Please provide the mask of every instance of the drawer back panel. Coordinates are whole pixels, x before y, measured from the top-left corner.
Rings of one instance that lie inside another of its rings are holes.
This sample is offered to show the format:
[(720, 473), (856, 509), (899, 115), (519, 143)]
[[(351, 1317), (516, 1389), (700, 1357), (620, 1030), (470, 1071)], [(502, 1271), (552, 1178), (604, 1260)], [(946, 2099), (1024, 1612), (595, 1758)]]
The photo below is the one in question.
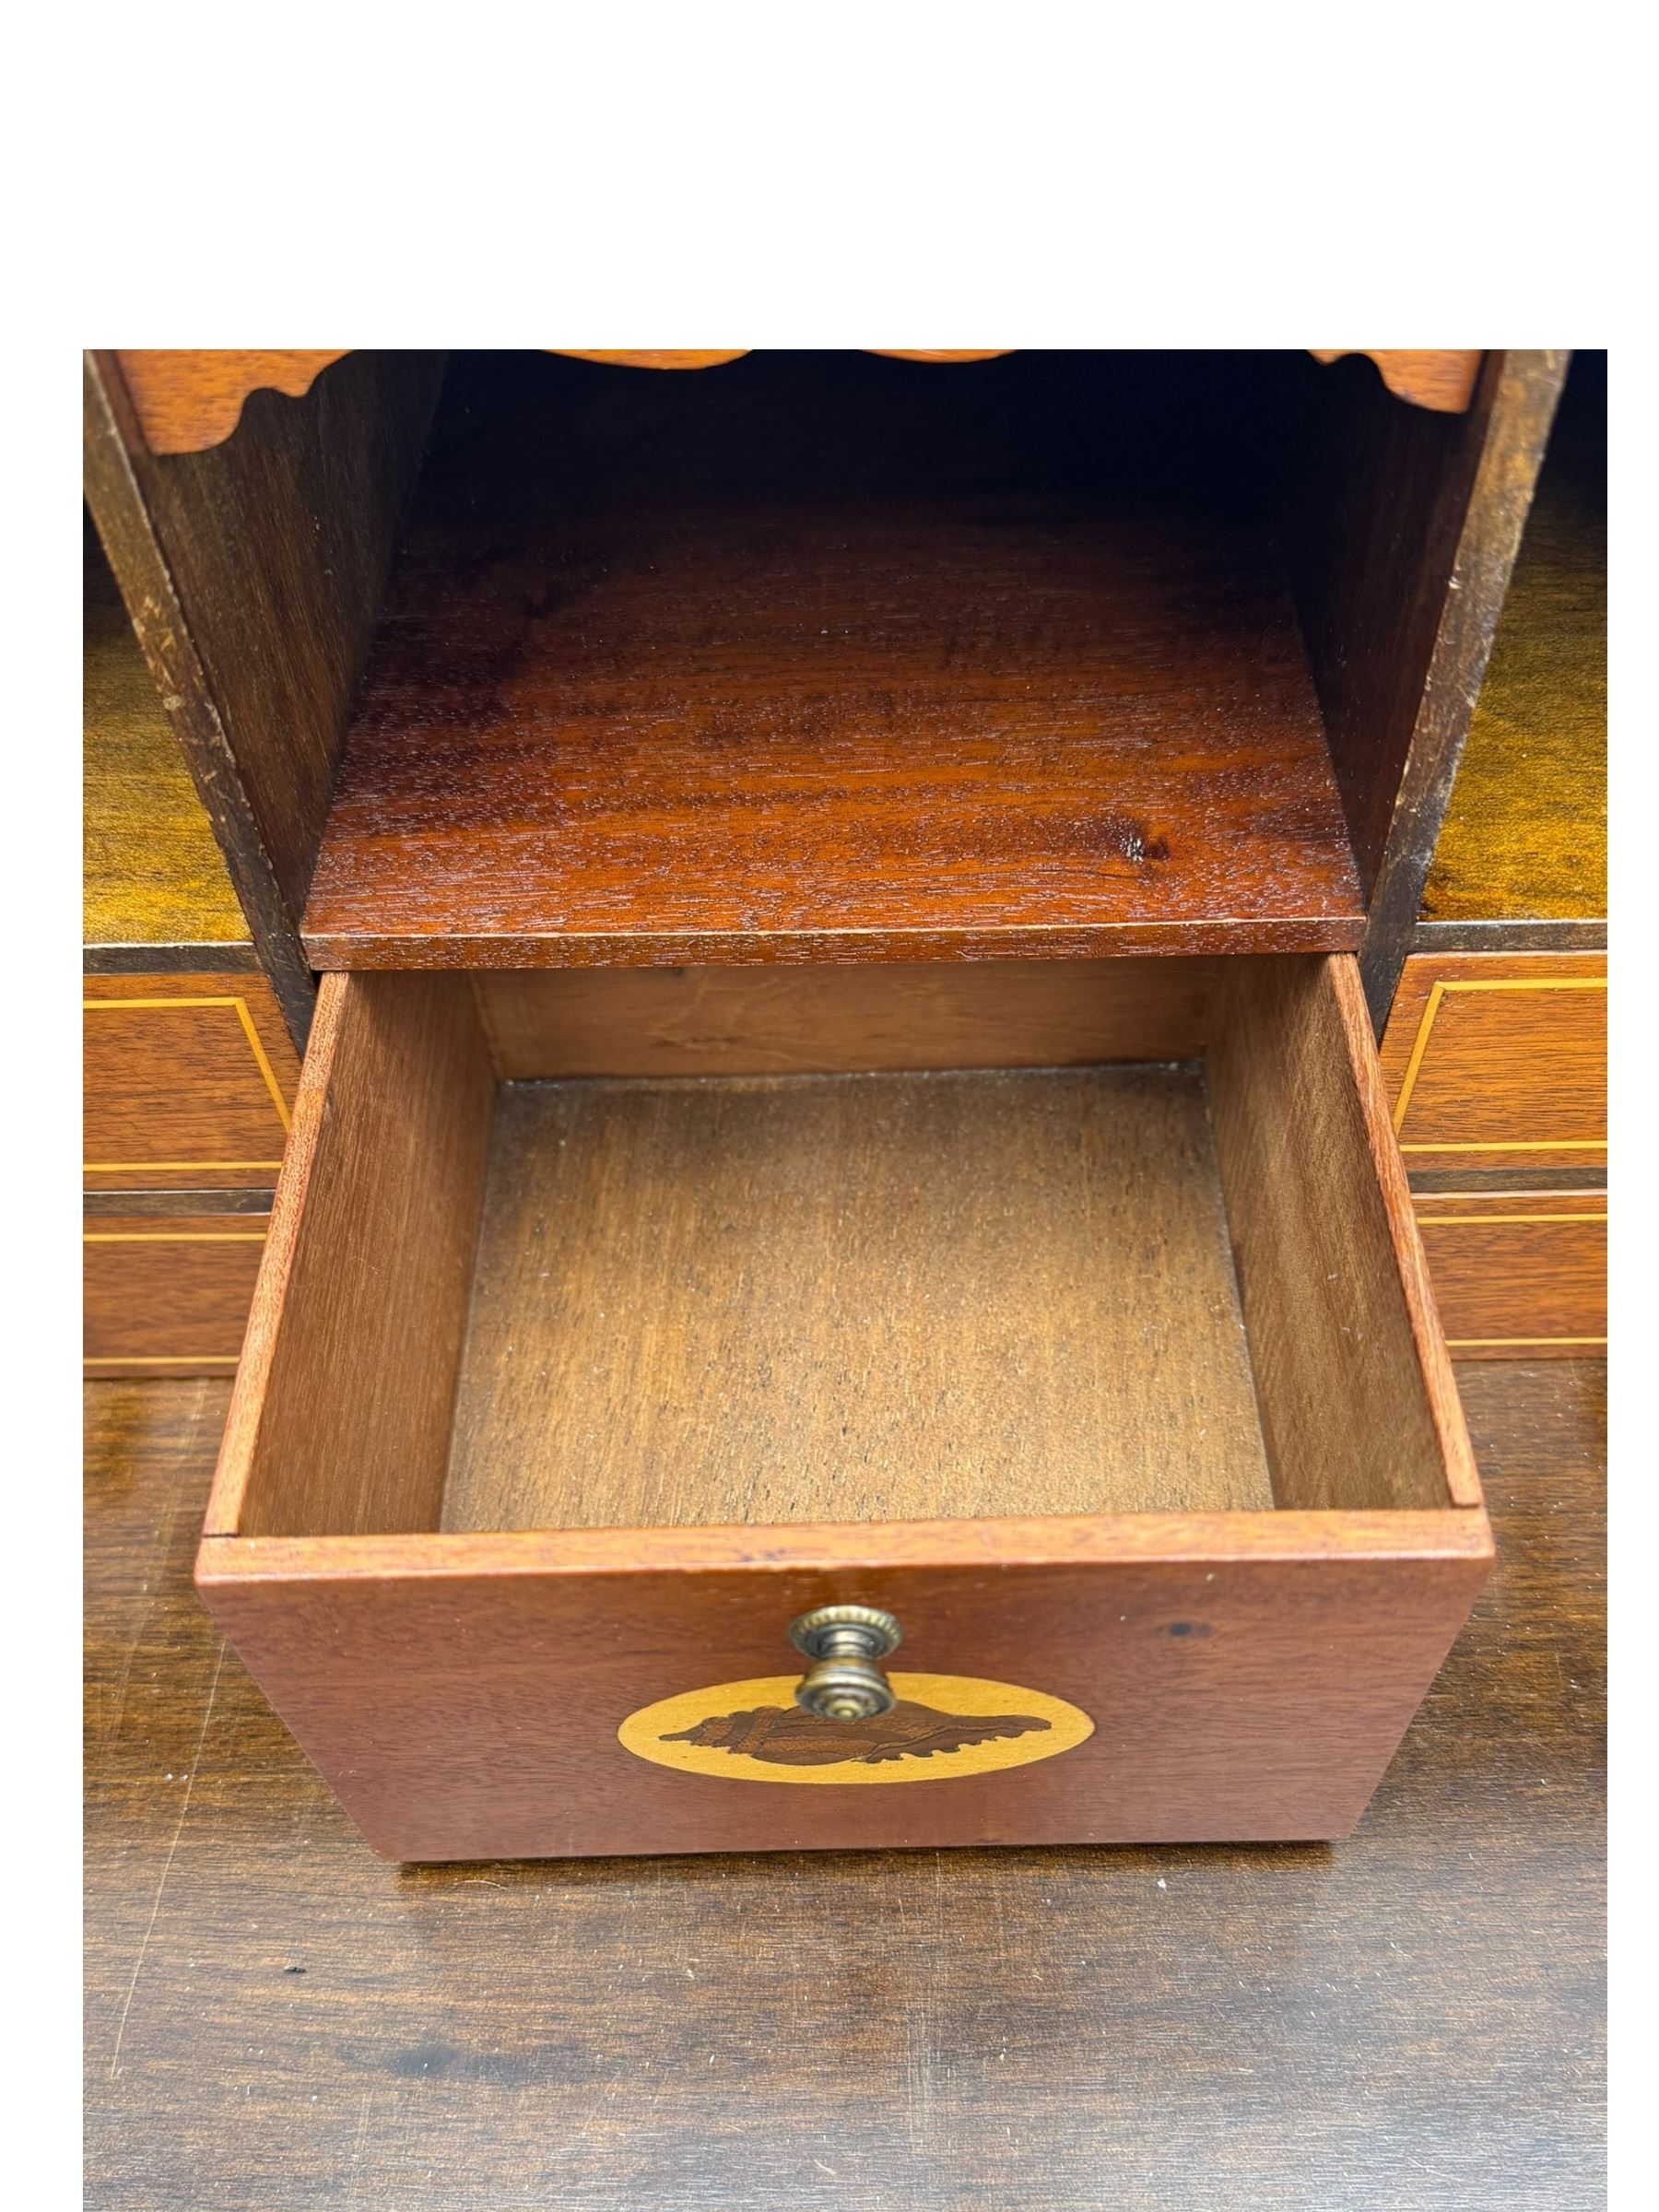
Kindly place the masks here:
[(1210, 959), (1129, 958), (1098, 959), (509, 971), (477, 972), (472, 980), (497, 1074), (507, 1081), (594, 1076), (627, 1077), (827, 1073), (1067, 1065), (1120, 1061), (1173, 1062), (1197, 1057), (1206, 1041), (1218, 964)]

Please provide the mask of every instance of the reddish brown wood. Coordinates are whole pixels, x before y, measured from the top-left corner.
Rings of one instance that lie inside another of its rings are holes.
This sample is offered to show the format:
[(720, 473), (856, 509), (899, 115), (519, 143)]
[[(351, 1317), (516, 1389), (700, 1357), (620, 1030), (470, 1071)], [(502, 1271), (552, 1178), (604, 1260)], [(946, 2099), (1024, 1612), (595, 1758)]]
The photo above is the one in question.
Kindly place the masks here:
[(270, 987), (261, 975), (169, 972), (87, 976), (83, 980), (83, 1115), (85, 1182), (93, 1191), (270, 1188), (282, 1160), (299, 1064)]
[[(1281, 1511), (1062, 1514), (942, 1522), (435, 1534), (479, 1188), (488, 1087), (463, 978), (331, 978), (324, 1000), (198, 1567), (202, 1590), (262, 1684), (377, 1847), (394, 1856), (429, 1857), (986, 1841), (1334, 1835), (1352, 1825), (1487, 1568), (1490, 1543), (1425, 1300), (1352, 963), (1280, 962), (1241, 972), (1224, 1044), (1230, 1182), (1247, 1225), (1282, 1210), (1290, 1225), (1276, 1257), (1254, 1229), (1244, 1242), (1246, 1296), (1267, 1319), (1270, 1357), (1256, 1375)], [(1076, 1703), (1096, 1722), (1089, 1742), (1038, 1766), (879, 1790), (764, 1790), (668, 1771), (620, 1750), (615, 1731), (635, 1708), (699, 1686), (784, 1671), (793, 1613), (846, 1597), (893, 1606), (906, 1624), (907, 1665), (1007, 1682)], [(1346, 1309), (1357, 1342), (1328, 1356), (1320, 1286), (1293, 1280), (1325, 1252), (1288, 1194), (1311, 1172), (1316, 1200), (1339, 1175), (1384, 1179), (1338, 1248), (1359, 1280)], [(625, 1307), (602, 1322), (640, 1347), (641, 1387), (677, 1390), (649, 1312)], [(1180, 1350), (1159, 1324), (1123, 1349), (1182, 1389)], [(616, 1238), (646, 1236), (622, 1151), (613, 1177)], [(524, 1331), (496, 1335), (503, 1392), (535, 1328), (527, 1304)], [(531, 1388), (517, 1418), (557, 1424), (566, 1406)], [(1333, 1464), (1351, 1471), (1325, 1483), (1308, 1465), (1317, 1422)], [(1277, 1117), (1286, 1127), (1277, 1149), (1238, 1135)], [(547, 1232), (578, 1234), (571, 1208), (551, 1207)], [(588, 1510), (577, 1468), (568, 1517)], [(1125, 1265), (1149, 1264), (1126, 1236)]]
[(458, 978), (398, 978), (394, 997), (324, 986), (295, 1107), (292, 1141), (272, 1214), (268, 1243), (227, 1426), (223, 1477), (209, 1511), (210, 1527), (421, 1528), (438, 1517), (447, 1459), (449, 1423), (469, 1294), (493, 1085), (469, 996)]
[(1478, 1505), (1481, 1495), (1449, 1362), (1439, 1331), (1404, 1170), (1394, 1143), (1355, 963), (1340, 960), (1233, 963), (1224, 979), (1218, 1031), (1208, 1060), (1213, 1117), (1276, 1495), (1286, 1506), (1358, 1508), (1385, 1498), (1402, 1506)]
[(1605, 1172), (1607, 1156), (1607, 962), (1603, 954), (1416, 955), (1406, 963), (1380, 1054), (1400, 1147), (1414, 1169), (1587, 1169)]
[(248, 395), (265, 388), (295, 399), (306, 394), (322, 370), (343, 358), (343, 350), (128, 350), (114, 354), (150, 453), (160, 454), (195, 452), (218, 443), (235, 431)]
[(1189, 1065), (508, 1086), (499, 1100), (442, 1519), (445, 1530), (838, 1521), (1270, 1507), (1273, 1502), (1200, 1071)]
[(1126, 1060), (1179, 1061), (1197, 1056), (1206, 1037), (1217, 962), (1126, 958), (1109, 960), (663, 969), (478, 971), (472, 982), (497, 1075), (508, 1079), (589, 1076), (678, 1076), (1054, 1066)]
[[(665, 1579), (650, 1571), (458, 1571), (282, 1577), (279, 1563), (253, 1580), (243, 1542), (206, 1539), (197, 1585), (284, 1718), (382, 1855), (423, 1859), (838, 1846), (1332, 1836), (1351, 1829), (1467, 1609), (1488, 1562), (1483, 1547), (1413, 1557), (1404, 1531), (1386, 1556), (1276, 1559), (1120, 1558), (1091, 1568), (947, 1562), (863, 1569), (855, 1594), (898, 1612), (918, 1670), (970, 1673), (1066, 1697), (1096, 1720), (1088, 1743), (1039, 1766), (885, 1789), (770, 1788), (664, 1771), (629, 1756), (615, 1740), (620, 1720), (654, 1699), (701, 1684), (788, 1672), (787, 1621), (810, 1606), (851, 1595), (846, 1570), (754, 1567)], [(1482, 1517), (1443, 1516), (1482, 1536)]]
[(1005, 358), (1009, 349), (933, 350), (921, 349), (870, 349), (888, 358), (930, 363), (970, 362)]
[(217, 1213), (112, 1215), (100, 1212), (86, 1217), (83, 1251), (83, 1358), (88, 1377), (229, 1375), (237, 1363), (267, 1224), (264, 1214)]
[(409, 538), (347, 745), (305, 915), (306, 942), (319, 966), (640, 964), (1353, 947), (1360, 930), (1358, 886), (1292, 614), (1258, 541), (1218, 525), (1112, 522), (1086, 508), (918, 503), (842, 509), (630, 511), (585, 520), (578, 532), (423, 527)]
[(664, 349), (601, 350), (561, 348), (547, 348), (568, 358), (605, 364), (663, 371), (696, 371), (723, 364), (742, 358), (747, 349)]
[(1606, 1346), (1607, 1332), (1607, 1211), (1606, 1194), (1594, 1191), (1419, 1194), (1415, 1202), (1449, 1347), (1459, 1359), (1592, 1358)]

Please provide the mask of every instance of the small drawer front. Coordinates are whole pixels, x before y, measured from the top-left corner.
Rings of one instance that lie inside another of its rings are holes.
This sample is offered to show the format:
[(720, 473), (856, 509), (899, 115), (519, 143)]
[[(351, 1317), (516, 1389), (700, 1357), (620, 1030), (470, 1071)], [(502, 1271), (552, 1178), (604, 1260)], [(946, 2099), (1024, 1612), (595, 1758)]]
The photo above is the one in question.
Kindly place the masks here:
[(84, 1234), (84, 1366), (88, 1377), (229, 1374), (237, 1364), (265, 1241), (266, 1216), (197, 1213), (180, 1217), (88, 1215)]
[(1392, 1104), (1394, 1131), (1408, 1170), (1605, 1167), (1606, 1154), (1606, 966), (1605, 955), (1417, 956), (1407, 961), (1382, 1044), (1382, 1065)]
[[(971, 1526), (755, 1531), (748, 1563), (716, 1532), (604, 1532), (458, 1540), (448, 1570), (434, 1553), (410, 1571), (397, 1540), (358, 1539), (354, 1557), (302, 1541), (258, 1540), (240, 1562), (209, 1538), (197, 1569), (198, 1585), (242, 1658), (378, 1852), (406, 1861), (735, 1851), (1334, 1838), (1352, 1830), (1486, 1573), (1479, 1529), (1407, 1559), (1389, 1548), (1422, 1544), (1429, 1516), (1398, 1515), (1399, 1532), (1358, 1528), (1322, 1545), (1310, 1516), (1265, 1513), (1169, 1526), (1060, 1524), (1048, 1559), (987, 1562)], [(889, 1665), (895, 1709), (872, 1724), (811, 1720), (793, 1699), (807, 1663), (790, 1645), (791, 1620), (846, 1599), (891, 1611), (904, 1636)]]
[(88, 977), (84, 980), (84, 1181), (94, 1191), (270, 1188), (281, 1165), (299, 1065), (269, 987), (254, 974)]
[(1599, 1192), (1454, 1194), (1418, 1196), (1416, 1207), (1448, 1348), (1458, 1358), (1594, 1357), (1606, 1343), (1606, 1206)]

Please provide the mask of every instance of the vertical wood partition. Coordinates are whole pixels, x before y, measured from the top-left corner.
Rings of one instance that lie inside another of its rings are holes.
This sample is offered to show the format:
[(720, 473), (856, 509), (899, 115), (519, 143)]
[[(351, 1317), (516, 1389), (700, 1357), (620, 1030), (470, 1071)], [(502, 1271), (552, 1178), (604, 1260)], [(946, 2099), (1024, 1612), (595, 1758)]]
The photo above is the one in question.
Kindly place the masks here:
[[(1352, 961), (1286, 959), (1231, 963), (1224, 978), (1206, 1070), (1242, 1305), (1256, 1373), (1258, 1403), (1278, 1505), (1290, 1508), (1430, 1507), (1479, 1502), (1479, 1490), (1449, 1362), (1440, 1337), (1406, 1179), (1391, 1134), (1356, 971)], [(1401, 1389), (1404, 1374), (1418, 1377), (1420, 1388)]]
[(495, 1084), (464, 978), (326, 979), (296, 1105), (293, 1129), (206, 1526), (241, 1534), (419, 1530), (436, 1527), (448, 1458), (452, 1413), (470, 1296)]

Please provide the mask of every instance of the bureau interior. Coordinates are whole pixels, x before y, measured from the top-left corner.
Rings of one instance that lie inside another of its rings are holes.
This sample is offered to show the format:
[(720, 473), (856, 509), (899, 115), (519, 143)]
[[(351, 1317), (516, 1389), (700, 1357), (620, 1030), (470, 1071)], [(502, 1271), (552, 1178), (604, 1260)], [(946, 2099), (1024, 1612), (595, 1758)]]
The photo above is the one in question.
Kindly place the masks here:
[(945, 366), (848, 352), (754, 354), (710, 370), (665, 373), (527, 352), (453, 355), (310, 873), (303, 935), (318, 968), (739, 959), (758, 935), (789, 941), (788, 958), (1119, 952), (1353, 948), (1403, 755), (1420, 578), (1397, 554), (1430, 540), (1465, 421), (1394, 400), (1361, 359), (1324, 367), (1296, 352), (1029, 353)]
[(244, 1535), (918, 1520), (1061, 1513), (1443, 1506), (1449, 1500), (1382, 1174), (1399, 1167), (1377, 1136), (1382, 1107), (1351, 960), (1282, 957), (348, 976), (326, 979), (232, 1423), (247, 1456), (235, 1526)]

